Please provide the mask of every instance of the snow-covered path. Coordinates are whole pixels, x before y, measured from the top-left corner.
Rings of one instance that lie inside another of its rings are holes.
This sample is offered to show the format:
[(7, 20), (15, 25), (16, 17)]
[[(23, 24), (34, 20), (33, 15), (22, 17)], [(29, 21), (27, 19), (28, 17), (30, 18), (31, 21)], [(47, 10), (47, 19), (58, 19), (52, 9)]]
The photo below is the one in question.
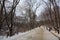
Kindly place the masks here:
[[(6, 40), (58, 40), (58, 38), (56, 37), (48, 31), (44, 27), (41, 26), (41, 27), (36, 28), (31, 30), (23, 33), (21, 33), (21, 35), (18, 34), (18, 35), (16, 35), (7, 39)], [(5, 39), (4, 40), (5, 40)]]
[[(43, 40), (43, 31), (42, 33), (43, 29), (37, 28), (35, 29), (34, 29), (30, 31), (29, 31), (25, 34), (22, 36), (17, 37), (15, 40)], [(41, 34), (41, 35), (40, 36), (40, 34)]]
[(43, 28), (45, 27), (39, 27), (37, 28), (36, 28), (32, 30), (27, 32), (26, 34), (19, 36), (15, 39), (13, 40), (58, 40), (58, 38), (57, 38), (48, 31), (45, 29)]

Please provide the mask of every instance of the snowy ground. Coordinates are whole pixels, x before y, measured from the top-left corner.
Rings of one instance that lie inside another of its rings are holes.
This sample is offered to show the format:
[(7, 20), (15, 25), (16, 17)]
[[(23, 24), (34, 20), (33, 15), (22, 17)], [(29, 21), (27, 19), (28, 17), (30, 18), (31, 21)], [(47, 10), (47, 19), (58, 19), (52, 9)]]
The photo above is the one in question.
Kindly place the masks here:
[(60, 38), (60, 34), (59, 34), (53, 30), (51, 30), (51, 33), (55, 35), (56, 37)]
[[(29, 31), (23, 33), (19, 33), (17, 36), (17, 34), (11, 37), (6, 38), (5, 36), (5, 38), (1, 37), (0, 36), (0, 40), (57, 40), (59, 39), (56, 37), (48, 31), (43, 27), (42, 26), (37, 28), (36, 28)], [(2, 39), (2, 38), (3, 38), (4, 39)]]

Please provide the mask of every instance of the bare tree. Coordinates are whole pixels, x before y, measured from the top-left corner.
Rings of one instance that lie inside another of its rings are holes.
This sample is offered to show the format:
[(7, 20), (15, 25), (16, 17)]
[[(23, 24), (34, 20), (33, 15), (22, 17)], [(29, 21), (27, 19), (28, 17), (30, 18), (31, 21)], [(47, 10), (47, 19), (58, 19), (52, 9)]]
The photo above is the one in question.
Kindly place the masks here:
[(36, 14), (35, 14), (38, 7), (39, 9), (40, 4), (38, 2), (37, 5), (34, 11), (32, 9), (35, 4), (34, 2), (34, 5), (31, 4), (32, 0), (30, 0), (30, 4), (27, 0), (26, 2), (28, 3), (29, 7), (28, 11), (30, 20), (30, 28), (33, 28), (31, 29), (35, 28), (35, 23), (36, 25), (35, 21), (36, 23)]
[(1, 3), (0, 4), (0, 30), (3, 26), (3, 22), (2, 24), (3, 16), (3, 12), (4, 4), (5, 0), (0, 0), (0, 2), (3, 2)]
[[(0, 12), (1, 16), (0, 17), (1, 17), (0, 21), (1, 19), (0, 24), (1, 25), (0, 28), (1, 28), (4, 21), (6, 20), (6, 23), (8, 27), (9, 33), (8, 32), (9, 36), (11, 36), (13, 35), (13, 24), (14, 22), (13, 21), (16, 8), (16, 7), (18, 4), (20, 0), (13, 0), (13, 3), (11, 7), (9, 8), (11, 9), (8, 13), (5, 5), (7, 0), (2, 0), (1, 3), (1, 7)], [(4, 17), (3, 19), (3, 15), (5, 15)], [(9, 0), (9, 2), (10, 2), (10, 1)]]

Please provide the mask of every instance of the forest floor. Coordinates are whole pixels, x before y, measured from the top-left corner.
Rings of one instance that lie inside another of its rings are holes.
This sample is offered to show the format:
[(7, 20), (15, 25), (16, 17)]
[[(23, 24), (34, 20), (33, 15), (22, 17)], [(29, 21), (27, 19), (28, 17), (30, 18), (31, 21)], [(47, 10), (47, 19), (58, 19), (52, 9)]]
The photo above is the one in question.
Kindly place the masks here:
[[(19, 35), (15, 35), (11, 37), (5, 38), (4, 40), (6, 39), (7, 40), (58, 40), (58, 38), (56, 37), (50, 32), (43, 27), (41, 26), (42, 27), (38, 27), (29, 31), (22, 33), (17, 34)], [(0, 39), (2, 40), (4, 39)]]

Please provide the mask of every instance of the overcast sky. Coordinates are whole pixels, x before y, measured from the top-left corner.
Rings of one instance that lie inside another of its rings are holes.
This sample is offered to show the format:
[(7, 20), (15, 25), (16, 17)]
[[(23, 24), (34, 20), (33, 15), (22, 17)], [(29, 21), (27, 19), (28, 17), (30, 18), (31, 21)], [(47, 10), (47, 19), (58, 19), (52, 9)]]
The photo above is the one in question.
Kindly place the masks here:
[[(37, 2), (34, 4), (34, 7), (32, 9), (35, 10), (35, 8), (37, 5), (36, 4), (40, 4), (40, 6), (38, 8), (37, 7), (36, 14), (38, 17), (40, 15), (42, 10), (44, 10), (45, 4), (42, 2), (42, 0), (32, 0), (33, 2)], [(22, 11), (24, 8), (28, 8), (28, 3), (24, 2), (27, 1), (27, 0), (20, 0), (20, 3), (18, 4), (18, 6), (17, 6), (17, 11), (16, 12), (17, 14), (16, 14), (17, 16), (21, 15)], [(47, 0), (45, 0), (47, 2)], [(29, 0), (28, 0), (29, 1)], [(21, 7), (21, 8), (20, 8)]]

